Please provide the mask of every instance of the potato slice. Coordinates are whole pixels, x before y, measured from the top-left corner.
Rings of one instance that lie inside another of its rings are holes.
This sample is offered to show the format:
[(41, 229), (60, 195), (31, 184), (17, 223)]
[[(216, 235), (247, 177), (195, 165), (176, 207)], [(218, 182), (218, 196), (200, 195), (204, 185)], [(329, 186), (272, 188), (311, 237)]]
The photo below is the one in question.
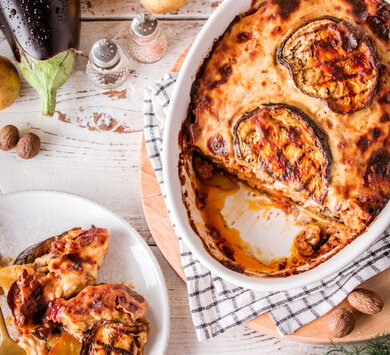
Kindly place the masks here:
[(72, 336), (68, 333), (65, 332), (59, 339), (54, 346), (50, 352), (49, 355), (79, 355), (81, 350), (81, 343), (79, 342)]
[(9, 265), (11, 266), (7, 266), (0, 268), (0, 287), (7, 291), (9, 290), (13, 282), (17, 281), (19, 277), (23, 270), (24, 269), (25, 269), (30, 273), (34, 272), (34, 270), (31, 266), (25, 265)]

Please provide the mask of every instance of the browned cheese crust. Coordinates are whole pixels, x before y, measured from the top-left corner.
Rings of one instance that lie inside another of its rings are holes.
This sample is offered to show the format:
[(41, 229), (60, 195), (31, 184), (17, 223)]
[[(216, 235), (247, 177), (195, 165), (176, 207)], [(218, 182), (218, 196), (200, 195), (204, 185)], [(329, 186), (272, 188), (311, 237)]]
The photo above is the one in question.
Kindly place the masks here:
[[(200, 70), (192, 89), (189, 119), (184, 124), (185, 147), (194, 147), (226, 170), (253, 185), (257, 184), (273, 193), (285, 196), (310, 211), (346, 225), (354, 235), (363, 231), (388, 201), (390, 192), (389, 114), (390, 94), (389, 26), (390, 20), (390, 6), (379, 0), (334, 0), (330, 2), (315, 0), (267, 0), (257, 9), (236, 18), (216, 44)], [(273, 136), (266, 133), (273, 131)]]
[[(14, 317), (18, 332), (22, 334), (29, 334), (41, 326), (46, 325), (45, 312), (49, 302), (59, 297), (68, 298), (78, 293), (87, 286), (96, 282), (97, 272), (103, 261), (109, 239), (109, 234), (107, 230), (102, 228), (94, 228), (84, 231), (79, 228), (75, 228), (57, 237), (49, 239), (44, 249), (48, 252), (36, 258), (30, 266), (36, 271), (30, 273), (24, 269), (18, 281), (13, 283), (7, 296), (7, 301)], [(28, 247), (28, 251), (34, 252)]]
[(46, 316), (47, 320), (62, 324), (63, 326), (71, 335), (80, 340), (84, 337), (85, 333), (96, 323), (104, 320), (117, 321), (127, 325), (132, 325), (138, 320), (146, 317), (147, 304), (143, 296), (123, 285), (109, 284), (103, 284), (95, 286), (89, 286), (85, 288), (76, 296), (68, 300), (62, 298), (58, 298), (49, 303)]

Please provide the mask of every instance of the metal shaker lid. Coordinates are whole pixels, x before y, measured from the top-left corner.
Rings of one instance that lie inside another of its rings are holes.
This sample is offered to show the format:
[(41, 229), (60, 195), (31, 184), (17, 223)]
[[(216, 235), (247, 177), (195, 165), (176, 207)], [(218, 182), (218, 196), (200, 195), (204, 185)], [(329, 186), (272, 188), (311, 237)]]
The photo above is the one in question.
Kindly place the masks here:
[(140, 15), (136, 16), (133, 20), (131, 25), (131, 29), (134, 35), (139, 38), (142, 39), (148, 39), (152, 37), (156, 32), (158, 28), (158, 21), (153, 15), (145, 13), (141, 13)]
[(94, 63), (98, 66), (102, 68), (108, 68), (112, 67), (117, 64), (120, 59), (120, 54), (116, 43), (108, 39), (103, 38), (95, 42), (91, 50), (92, 59)]

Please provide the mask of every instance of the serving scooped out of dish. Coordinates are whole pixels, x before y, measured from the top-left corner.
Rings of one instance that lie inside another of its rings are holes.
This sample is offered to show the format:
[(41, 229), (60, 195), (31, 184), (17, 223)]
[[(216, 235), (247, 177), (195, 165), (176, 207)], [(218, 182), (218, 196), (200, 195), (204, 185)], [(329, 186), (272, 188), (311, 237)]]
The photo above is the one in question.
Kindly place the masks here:
[[(360, 1), (360, 8), (346, 0), (336, 0), (329, 4), (315, 0), (281, 1), (267, 0), (245, 5), (227, 1), (202, 32), (189, 55), (173, 96), (167, 131), (179, 134), (179, 147), (174, 150), (173, 144), (164, 139), (163, 160), (169, 208), (180, 233), (199, 259), (209, 268), (232, 282), (247, 286), (256, 284), (222, 269), (203, 253), (188, 227), (199, 237), (209, 255), (231, 271), (261, 278), (290, 277), (312, 269), (336, 255), (370, 229), (378, 221), (382, 232), (389, 222), (389, 213), (381, 213), (390, 197), (389, 106), (389, 5), (379, 0)], [(187, 117), (178, 122), (184, 106), (177, 98), (185, 92), (189, 93)], [(207, 37), (207, 32), (220, 36), (209, 51), (200, 41)], [(179, 179), (174, 178), (170, 170), (176, 157), (179, 162)], [(189, 222), (184, 221), (177, 197), (179, 190)], [(224, 13), (234, 19), (224, 29), (221, 17)], [(195, 74), (195, 80), (190, 86), (183, 81)], [(311, 272), (308, 282), (319, 278)], [(189, 67), (198, 62), (198, 70)], [(205, 60), (199, 53), (207, 54)]]
[(74, 354), (104, 354), (109, 353), (132, 354), (143, 354), (150, 328), (146, 316), (147, 304), (144, 297), (124, 284), (97, 284), (98, 269), (102, 266), (110, 237), (107, 229), (93, 227), (88, 230), (76, 228), (27, 248), (16, 258), (15, 263), (0, 270), (0, 285), (5, 289), (9, 288), (7, 296), (7, 303), (12, 313), (14, 326), (17, 332), (19, 345), (29, 354), (43, 355), (48, 354), (54, 355), (63, 353)]

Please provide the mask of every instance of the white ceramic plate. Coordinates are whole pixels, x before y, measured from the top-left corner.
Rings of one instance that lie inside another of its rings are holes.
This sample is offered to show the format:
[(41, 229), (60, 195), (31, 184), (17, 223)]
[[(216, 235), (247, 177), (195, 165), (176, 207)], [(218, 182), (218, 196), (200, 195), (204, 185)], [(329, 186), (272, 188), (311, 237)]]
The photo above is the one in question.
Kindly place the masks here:
[[(282, 278), (259, 278), (247, 276), (228, 269), (217, 261), (205, 250), (202, 240), (193, 230), (188, 221), (187, 212), (182, 200), (182, 187), (178, 175), (178, 166), (180, 150), (178, 143), (178, 138), (182, 123), (186, 119), (190, 100), (190, 93), (192, 84), (199, 68), (209, 53), (215, 40), (222, 35), (235, 16), (248, 10), (251, 6), (253, 0), (225, 0), (217, 9), (206, 23), (195, 40), (184, 62), (179, 74), (171, 100), (165, 124), (162, 156), (164, 183), (167, 205), (172, 221), (175, 225), (178, 233), (195, 256), (204, 266), (222, 278), (236, 285), (257, 290), (276, 291), (285, 290), (304, 286), (322, 279), (338, 271), (354, 260), (371, 245), (375, 242), (388, 225), (390, 221), (390, 203), (386, 206), (367, 231), (338, 253), (327, 261), (316, 267), (300, 274)], [(268, 235), (273, 235), (274, 231), (270, 231)]]
[(134, 285), (136, 291), (142, 294), (148, 302), (148, 309), (147, 316), (151, 326), (151, 332), (145, 350), (145, 354), (157, 355), (165, 352), (169, 336), (170, 325), (168, 296), (164, 278), (159, 265), (152, 252), (145, 242), (134, 229), (121, 218), (103, 207), (87, 199), (78, 196), (60, 192), (48, 191), (23, 191), (0, 196), (0, 252), (3, 257), (15, 257), (26, 247), (75, 227), (90, 228), (92, 224), (98, 227), (103, 227), (108, 229), (110, 233), (109, 249), (102, 267), (98, 272), (98, 282), (126, 283)]

